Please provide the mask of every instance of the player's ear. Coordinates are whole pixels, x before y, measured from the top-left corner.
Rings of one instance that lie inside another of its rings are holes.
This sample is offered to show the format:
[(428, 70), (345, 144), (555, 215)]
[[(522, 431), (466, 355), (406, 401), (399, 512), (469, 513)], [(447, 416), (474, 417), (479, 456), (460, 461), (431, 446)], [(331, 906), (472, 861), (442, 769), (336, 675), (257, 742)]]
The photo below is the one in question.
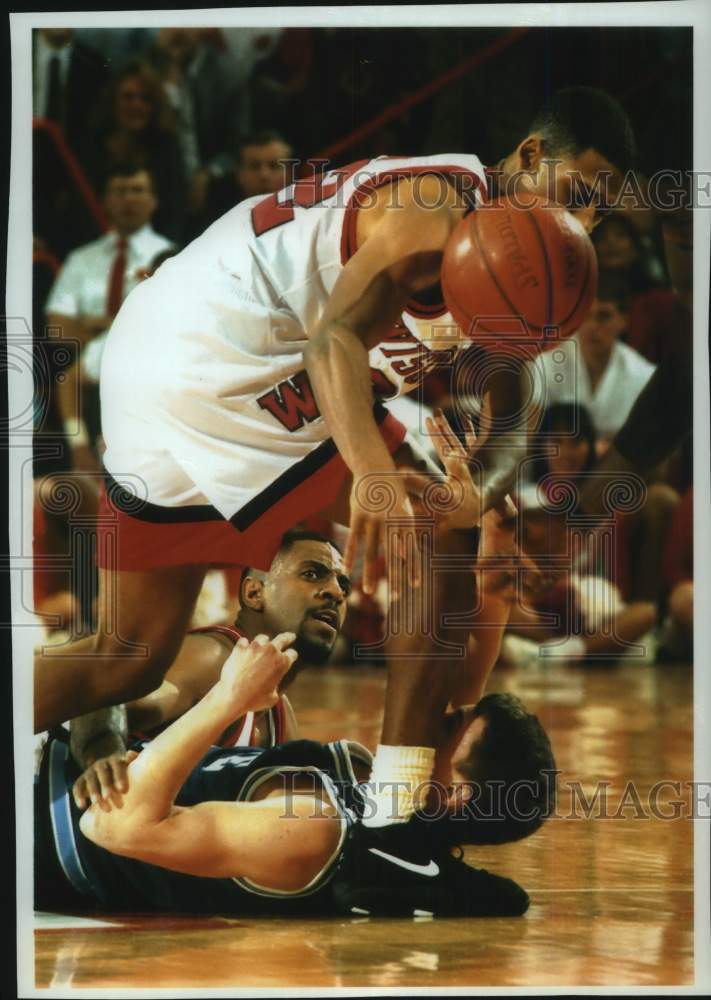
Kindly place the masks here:
[(542, 137), (537, 134), (533, 134), (524, 139), (519, 145), (517, 151), (520, 169), (525, 170), (534, 170), (538, 169), (544, 154), (544, 143)]
[(264, 581), (254, 576), (247, 575), (243, 580), (240, 597), (240, 602), (243, 607), (260, 612), (264, 610)]

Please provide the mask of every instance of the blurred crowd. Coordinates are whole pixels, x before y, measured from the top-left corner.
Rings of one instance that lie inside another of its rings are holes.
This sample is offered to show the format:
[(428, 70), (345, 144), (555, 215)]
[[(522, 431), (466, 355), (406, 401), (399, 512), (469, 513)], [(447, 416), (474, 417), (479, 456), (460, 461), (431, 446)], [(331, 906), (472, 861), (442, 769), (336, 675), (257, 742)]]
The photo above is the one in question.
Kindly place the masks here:
[[(398, 64), (387, 83), (353, 63), (352, 32), (326, 29), (55, 29), (36, 30), (33, 43), (34, 323), (37, 381), (35, 452), (35, 607), (51, 633), (91, 631), (95, 582), (67, 566), (67, 554), (90, 549), (102, 453), (98, 384), (103, 342), (113, 317), (130, 290), (242, 198), (277, 191), (292, 175), (295, 161), (318, 155), (353, 129), (352, 105), (365, 122), (396, 101), (432, 78), (442, 64), (437, 41), (413, 29), (409, 52), (388, 49)], [(555, 518), (559, 481), (574, 485), (591, 474), (658, 363), (680, 347), (689, 318), (671, 291), (655, 229), (646, 214), (629, 211), (612, 215), (593, 233), (600, 273), (598, 295), (586, 320), (571, 339), (531, 364), (530, 449), (514, 498), (529, 536), (549, 536)], [(587, 531), (573, 491), (565, 517), (580, 524), (581, 541), (564, 573), (549, 573), (545, 583), (521, 580), (522, 593), (502, 649), (502, 661), (522, 667), (549, 655), (588, 660), (604, 657), (689, 660), (692, 634), (692, 441), (652, 474), (644, 502), (636, 510), (612, 510), (608, 525)], [(449, 99), (446, 91), (434, 101), (414, 107), (370, 137), (371, 149), (349, 148), (338, 160), (376, 152), (426, 153), (441, 139), (440, 151), (462, 151), (460, 135), (442, 136)], [(468, 391), (467, 373), (477, 360), (464, 353), (455, 369), (432, 374), (417, 401), (396, 402), (395, 411), (423, 441), (421, 406), (442, 406), (456, 428), (468, 413), (477, 419), (477, 401)], [(383, 628), (384, 604), (355, 590), (341, 658), (350, 662), (355, 646), (377, 645)], [(211, 574), (196, 609), (195, 626), (234, 618), (238, 579), (218, 572)], [(69, 473), (77, 485), (71, 509), (56, 500), (56, 482)], [(371, 32), (374, 64), (383, 66), (388, 32)]]

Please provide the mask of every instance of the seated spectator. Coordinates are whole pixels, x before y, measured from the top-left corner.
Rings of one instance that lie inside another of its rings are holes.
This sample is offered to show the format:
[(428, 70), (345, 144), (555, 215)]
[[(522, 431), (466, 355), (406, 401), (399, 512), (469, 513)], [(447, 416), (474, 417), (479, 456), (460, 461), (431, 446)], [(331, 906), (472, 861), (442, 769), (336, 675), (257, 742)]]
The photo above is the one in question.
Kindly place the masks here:
[(597, 254), (600, 271), (617, 273), (627, 281), (631, 296), (664, 285), (666, 278), (663, 265), (652, 244), (639, 230), (631, 218), (620, 211), (610, 215), (594, 230), (593, 241)]
[(688, 321), (688, 314), (679, 304), (678, 299), (667, 285), (663, 266), (651, 245), (639, 231), (632, 220), (622, 213), (615, 213), (605, 220), (592, 234), (601, 271), (613, 272), (628, 283), (630, 291), (625, 342), (654, 364), (661, 363), (675, 346), (679, 326)]
[(131, 162), (146, 168), (152, 175), (158, 204), (154, 221), (157, 230), (176, 242), (182, 242), (186, 210), (186, 183), (181, 150), (173, 114), (165, 96), (160, 78), (148, 64), (136, 60), (125, 66), (112, 82), (97, 113), (97, 126), (86, 138), (81, 149), (80, 161), (95, 187), (100, 188), (112, 165), (118, 162)]
[(241, 201), (252, 196), (269, 194), (279, 190), (291, 181), (294, 151), (292, 147), (278, 132), (269, 130), (239, 139), (235, 146), (232, 166), (224, 176), (211, 178), (203, 211), (197, 219), (195, 236), (201, 232), (214, 221)]
[[(656, 620), (657, 608), (652, 601), (625, 602), (615, 579), (615, 565), (609, 560), (609, 546), (596, 545), (593, 533), (586, 527), (586, 544), (564, 546), (564, 551), (572, 553), (565, 569), (536, 580), (523, 592), (526, 599), (513, 605), (508, 632), (516, 638), (505, 640), (502, 659), (521, 665), (541, 656), (549, 655), (579, 659), (628, 655), (630, 643), (636, 643), (651, 630)], [(578, 404), (555, 404), (547, 410), (531, 448), (532, 486), (520, 491), (514, 500), (520, 508), (526, 552), (548, 554), (556, 536), (556, 515), (552, 516), (547, 504), (558, 495), (562, 483), (575, 490), (595, 463), (596, 444), (594, 427), (586, 409)], [(651, 655), (654, 648), (648, 636), (644, 641)], [(574, 494), (570, 514), (575, 515)]]
[(654, 366), (633, 349), (620, 341), (627, 324), (627, 289), (624, 281), (609, 273), (602, 273), (600, 277), (597, 296), (587, 317), (577, 332), (554, 348), (543, 353), (530, 367), (534, 385), (534, 410), (562, 402), (578, 402), (588, 409), (597, 435), (600, 440), (599, 451), (604, 451), (607, 445), (624, 423), (637, 397), (654, 371)]
[(159, 75), (166, 95), (175, 113), (185, 173), (188, 180), (191, 216), (198, 215), (203, 209), (210, 179), (226, 175), (232, 166), (232, 158), (227, 147), (228, 137), (245, 131), (247, 122), (244, 116), (240, 79), (234, 72), (229, 55), (208, 42), (203, 29), (163, 27), (158, 32), (150, 56), (152, 63)]
[[(108, 174), (104, 194), (104, 208), (112, 226), (108, 233), (70, 254), (52, 288), (46, 306), (48, 323), (62, 328), (65, 338), (76, 339), (83, 351), (96, 350), (97, 340), (109, 327), (124, 298), (146, 274), (156, 255), (173, 248), (171, 242), (152, 228), (151, 223), (158, 204), (150, 171), (132, 164), (114, 167)], [(87, 460), (87, 444), (96, 442), (99, 433), (98, 378), (87, 385), (75, 363), (62, 387), (59, 401), (64, 421), (70, 424), (68, 436), (71, 448), (76, 452), (74, 466)], [(83, 383), (84, 412), (76, 413), (77, 388)], [(98, 362), (92, 368), (98, 372)]]

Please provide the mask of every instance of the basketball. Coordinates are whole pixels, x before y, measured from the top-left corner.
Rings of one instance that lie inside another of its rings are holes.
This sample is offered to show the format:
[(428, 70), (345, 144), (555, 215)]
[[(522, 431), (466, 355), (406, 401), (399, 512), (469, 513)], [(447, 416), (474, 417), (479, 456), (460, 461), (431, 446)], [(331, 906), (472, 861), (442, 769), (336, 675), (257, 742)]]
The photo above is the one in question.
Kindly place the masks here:
[(504, 342), (534, 344), (541, 349), (576, 331), (591, 307), (597, 284), (597, 263), (593, 246), (581, 223), (560, 206), (545, 206), (532, 197), (529, 206), (521, 196), (516, 204), (504, 199), (487, 204), (466, 216), (454, 230), (445, 249), (441, 280), (446, 303), (452, 315), (467, 337), (485, 346), (493, 337), (499, 346)]

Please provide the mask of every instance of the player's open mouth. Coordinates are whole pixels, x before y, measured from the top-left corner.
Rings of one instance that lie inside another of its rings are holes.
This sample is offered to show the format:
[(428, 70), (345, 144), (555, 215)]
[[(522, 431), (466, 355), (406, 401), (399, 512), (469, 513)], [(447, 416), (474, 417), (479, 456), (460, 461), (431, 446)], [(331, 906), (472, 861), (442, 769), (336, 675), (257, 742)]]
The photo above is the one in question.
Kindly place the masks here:
[(339, 625), (339, 616), (336, 610), (323, 610), (311, 613), (311, 616), (318, 621), (327, 625), (337, 632)]

